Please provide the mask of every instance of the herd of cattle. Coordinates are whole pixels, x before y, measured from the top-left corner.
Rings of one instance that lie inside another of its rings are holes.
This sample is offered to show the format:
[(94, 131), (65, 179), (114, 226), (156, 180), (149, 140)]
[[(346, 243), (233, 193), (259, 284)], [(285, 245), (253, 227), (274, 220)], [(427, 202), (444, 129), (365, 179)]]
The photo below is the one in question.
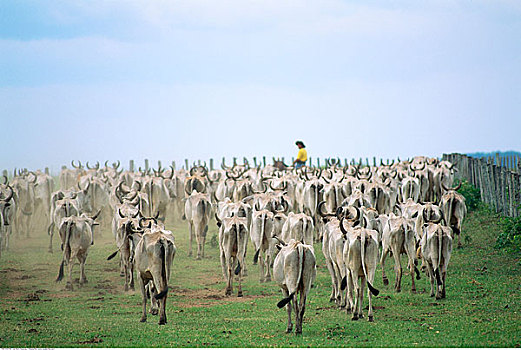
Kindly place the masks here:
[(241, 282), (247, 271), (246, 253), (249, 239), (254, 247), (253, 264), (258, 264), (260, 282), (276, 281), (281, 287), (284, 297), (277, 305), (282, 308), (286, 305), (288, 314), (287, 333), (293, 330), (291, 311), (295, 312), (295, 332), (301, 334), (306, 298), (316, 276), (316, 261), (313, 244), (320, 243), (331, 278), (331, 301), (352, 313), (353, 320), (363, 317), (362, 307), (365, 285), (368, 289), (368, 320), (373, 321), (372, 296), (380, 292), (373, 286), (377, 265), (381, 263), (383, 284), (388, 284), (384, 266), (387, 255), (392, 255), (395, 262), (395, 291), (400, 292), (402, 273), (400, 256), (406, 253), (413, 289), (420, 274), (417, 262), (430, 280), (432, 297), (445, 298), (446, 274), (454, 240), (459, 236), (466, 212), (465, 199), (453, 185), (455, 168), (453, 164), (433, 158), (416, 157), (410, 160), (379, 166), (344, 165), (332, 159), (321, 169), (306, 167), (296, 170), (279, 162), (263, 167), (251, 167), (247, 164), (211, 170), (199, 165), (189, 169), (151, 169), (132, 172), (119, 169), (119, 162), (102, 167), (72, 162), (72, 169), (63, 168), (59, 176), (60, 190), (55, 191), (53, 177), (39, 171), (17, 170), (10, 182), (5, 176), (0, 188), (0, 250), (8, 249), (10, 237), (14, 234), (28, 237), (35, 212), (42, 212), (48, 224), (49, 252), (53, 251), (53, 233), (58, 232), (63, 253), (57, 281), (64, 277), (64, 267), (68, 266), (67, 289), (73, 289), (72, 270), (76, 258), (80, 265), (80, 285), (86, 282), (85, 263), (89, 247), (94, 244), (93, 228), (101, 220), (110, 222), (117, 249), (108, 259), (118, 256), (125, 290), (133, 289), (135, 273), (141, 288), (143, 305), (142, 323), (147, 319), (147, 301), (151, 301), (150, 313), (160, 315), (159, 324), (166, 323), (166, 303), (171, 266), (176, 252), (174, 236), (164, 225), (167, 208), (178, 219), (186, 220), (189, 227), (189, 257), (194, 239), (197, 246), (196, 259), (204, 258), (206, 237), (210, 220), (214, 216), (219, 230), (220, 263), (226, 284), (225, 295), (232, 295), (235, 275), (238, 297), (243, 295)]

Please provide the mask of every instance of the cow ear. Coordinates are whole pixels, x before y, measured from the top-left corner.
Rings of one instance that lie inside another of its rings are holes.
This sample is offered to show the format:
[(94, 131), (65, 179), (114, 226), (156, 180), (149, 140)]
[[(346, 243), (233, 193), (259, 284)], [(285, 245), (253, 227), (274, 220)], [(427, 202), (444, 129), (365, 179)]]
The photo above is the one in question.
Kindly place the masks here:
[(282, 244), (278, 243), (280, 244), (276, 244), (276, 248), (280, 251), (282, 248), (283, 247)]
[(412, 215), (412, 218), (416, 218), (418, 216), (419, 212), (418, 211), (416, 212)]

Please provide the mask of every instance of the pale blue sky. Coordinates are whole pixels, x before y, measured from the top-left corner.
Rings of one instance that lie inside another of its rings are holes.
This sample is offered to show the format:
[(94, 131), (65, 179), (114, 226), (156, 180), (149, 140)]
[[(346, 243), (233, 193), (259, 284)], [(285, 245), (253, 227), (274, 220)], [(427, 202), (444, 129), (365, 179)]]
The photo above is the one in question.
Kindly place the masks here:
[(48, 165), (55, 171), (72, 159), (99, 161), (120, 159), (126, 165), (129, 159), (165, 162), (238, 156), (296, 156), (295, 139), (304, 140), (311, 157), (408, 157), (416, 155), (439, 156), (443, 153), (521, 149), (521, 1), (411, 1), (256, 1), (234, 0), (212, 1), (8, 1), (0, 1), (0, 112), (3, 145), (0, 160), (0, 169), (17, 167), (42, 168)]

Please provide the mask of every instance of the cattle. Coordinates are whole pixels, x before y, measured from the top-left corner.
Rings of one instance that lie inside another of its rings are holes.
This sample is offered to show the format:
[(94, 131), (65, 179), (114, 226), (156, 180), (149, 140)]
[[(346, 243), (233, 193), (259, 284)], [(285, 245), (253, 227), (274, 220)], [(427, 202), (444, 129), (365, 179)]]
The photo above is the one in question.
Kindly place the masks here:
[(24, 234), (28, 237), (30, 236), (31, 225), (34, 214), (35, 197), (34, 186), (37, 180), (37, 175), (33, 172), (19, 172), (19, 176), (15, 177), (12, 181), (12, 186), (15, 192), (16, 210), (14, 219), (15, 230), (20, 236)]
[(197, 260), (204, 258), (204, 248), (212, 206), (208, 195), (203, 193), (199, 193), (194, 189), (188, 198), (186, 198), (185, 207), (185, 216), (189, 226), (189, 251), (188, 256), (192, 256), (192, 244), (194, 235), (197, 243)]
[(42, 171), (36, 171), (37, 179), (35, 183), (35, 187), (34, 191), (35, 195), (35, 211), (37, 211), (40, 207), (43, 212), (45, 220), (49, 223), (51, 212), (50, 206), (51, 200), (51, 195), (54, 190), (54, 180), (51, 176), (41, 172)]
[[(149, 220), (148, 226), (139, 230), (142, 234), (141, 239), (137, 242), (135, 250), (135, 265), (141, 289), (143, 310), (140, 322), (146, 322), (147, 318), (147, 286), (148, 284), (153, 305), (155, 301), (159, 301), (159, 325), (163, 325), (167, 323), (166, 310), (166, 304), (168, 289), (168, 284), (171, 272), (171, 266), (176, 252), (176, 248), (172, 232), (157, 224), (156, 220), (152, 219), (153, 223)], [(156, 313), (153, 309), (151, 312)]]
[(416, 241), (414, 227), (414, 220), (403, 217), (390, 214), (387, 224), (384, 228), (382, 238), (382, 252), (380, 260), (382, 267), (382, 277), (384, 285), (388, 285), (389, 282), (385, 273), (385, 259), (388, 254), (392, 253), (395, 263), (396, 278), (394, 287), (396, 292), (401, 292), (401, 286), (402, 270), (400, 258), (402, 253), (406, 253), (408, 258), (408, 264), (412, 281), (412, 291), (415, 292), (416, 290), (414, 278), (414, 271), (418, 280), (420, 276), (416, 267), (417, 263), (416, 254)]
[(461, 242), (460, 235), (463, 221), (467, 213), (467, 210), (465, 202), (465, 197), (456, 191), (461, 187), (461, 183), (454, 188), (446, 188), (443, 183), (442, 186), (446, 193), (441, 197), (440, 206), (442, 209), (445, 222), (451, 228), (453, 233), (457, 238), (457, 246), (461, 247)]
[[(0, 256), (2, 250), (8, 249), (8, 245), (11, 232), (13, 212), (13, 208), (15, 205), (13, 198), (14, 192), (13, 188), (9, 185), (6, 177), (4, 176), (5, 181), (0, 188)], [(4, 189), (8, 193), (4, 195)]]
[(245, 259), (248, 233), (247, 220), (244, 218), (233, 216), (220, 220), (216, 217), (219, 228), (219, 239), (220, 259), (223, 276), (227, 283), (225, 294), (227, 296), (231, 295), (233, 291), (232, 281), (233, 277), (232, 270), (238, 277), (238, 290), (237, 297), (243, 297), (242, 284), (243, 270), (242, 268), (245, 264)]
[(271, 281), (271, 276), (270, 269), (275, 248), (276, 240), (272, 238), (274, 227), (274, 214), (267, 210), (254, 211), (252, 212), (252, 217), (250, 229), (250, 235), (255, 251), (253, 262), (255, 265), (260, 258), (259, 266), (260, 282), (267, 282)]
[(150, 219), (157, 220), (157, 217), (151, 218), (142, 217), (138, 219), (137, 217), (124, 217), (120, 210), (117, 225), (116, 244), (118, 249), (107, 258), (107, 260), (111, 260), (119, 251), (120, 255), (120, 264), (123, 268), (123, 274), (125, 278), (124, 289), (126, 292), (130, 289), (134, 290), (134, 266), (135, 247), (141, 236), (141, 231), (135, 227), (142, 227), (142, 224), (145, 220)]
[[(372, 295), (378, 296), (379, 292), (372, 284), (374, 280), (378, 259), (378, 231), (367, 229), (363, 227), (355, 227), (351, 230), (346, 230), (343, 224), (344, 218), (342, 217), (339, 224), (341, 230), (345, 236), (347, 241), (344, 247), (343, 255), (346, 268), (346, 277), (342, 280), (341, 287), (343, 289), (348, 288), (348, 296), (351, 307), (353, 321), (363, 317), (362, 309), (364, 290), (364, 285), (367, 284), (368, 290), (369, 307), (368, 312), (368, 321), (372, 323), (373, 319)], [(358, 279), (361, 280), (359, 285)], [(363, 223), (363, 215), (361, 219)], [(352, 298), (354, 293), (354, 301)], [(352, 289), (352, 294), (349, 289)]]
[(449, 261), (451, 256), (453, 239), (452, 238), (452, 231), (450, 227), (444, 226), (434, 223), (426, 223), (423, 228), (423, 236), (420, 242), (421, 256), (427, 269), (431, 287), (430, 296), (439, 299), (445, 298), (446, 294), (446, 274)]
[(77, 194), (73, 192), (64, 193), (60, 191), (53, 197), (51, 218), (51, 222), (48, 228), (48, 234), (50, 237), (48, 251), (51, 253), (53, 253), (52, 241), (54, 233), (54, 228), (59, 226), (63, 219), (67, 217), (74, 216), (79, 216), (81, 211), (80, 211), (77, 199)]
[(280, 239), (277, 248), (280, 250), (275, 258), (273, 268), (273, 273), (274, 279), (281, 288), (284, 298), (276, 305), (281, 308), (287, 305), (288, 320), (287, 324), (286, 333), (292, 332), (293, 326), (291, 315), (292, 308), (295, 311), (295, 334), (302, 334), (302, 325), (307, 296), (314, 281), (316, 276), (316, 260), (313, 247), (296, 240), (292, 239), (286, 243)]
[(345, 240), (344, 236), (339, 227), (339, 220), (334, 214), (324, 213), (323, 214), (321, 206), (319, 206), (319, 213), (326, 221), (324, 228), (322, 244), (322, 250), (326, 262), (326, 266), (331, 276), (332, 290), (330, 297), (330, 301), (334, 301), (339, 307), (345, 307), (345, 301), (344, 294), (341, 289), (341, 282), (345, 275), (345, 265), (343, 257), (343, 252)]
[(58, 276), (56, 280), (57, 282), (62, 280), (64, 272), (64, 265), (68, 265), (69, 268), (66, 289), (73, 290), (72, 272), (75, 258), (80, 262), (80, 275), (79, 282), (80, 286), (88, 282), (85, 273), (85, 264), (89, 248), (93, 243), (93, 225), (100, 225), (95, 221), (99, 211), (95, 216), (89, 217), (84, 214), (80, 216), (72, 216), (63, 218), (60, 223), (59, 228), (60, 237), (62, 241), (63, 253), (63, 258), (60, 267)]
[(313, 243), (313, 234), (314, 226), (312, 217), (302, 213), (297, 214), (290, 212), (287, 217), (287, 219), (282, 229), (281, 237), (283, 241), (288, 241), (292, 238), (305, 244), (312, 245)]

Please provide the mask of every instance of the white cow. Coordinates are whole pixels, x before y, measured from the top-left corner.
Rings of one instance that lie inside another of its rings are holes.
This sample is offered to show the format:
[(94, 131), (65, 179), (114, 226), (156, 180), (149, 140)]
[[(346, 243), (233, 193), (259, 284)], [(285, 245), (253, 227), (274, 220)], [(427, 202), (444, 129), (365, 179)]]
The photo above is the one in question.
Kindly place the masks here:
[[(308, 294), (316, 276), (316, 259), (312, 245), (307, 245), (293, 239), (286, 243), (282, 241), (277, 246), (280, 250), (274, 260), (273, 273), (275, 281), (278, 283), (282, 290), (284, 297), (277, 305), (280, 309), (287, 304), (288, 322), (286, 332), (289, 333), (293, 330), (293, 324), (291, 318), (292, 305), (295, 311), (296, 327), (295, 334), (301, 334), (303, 317), (305, 310), (305, 305)], [(299, 301), (297, 295), (300, 292), (300, 299)]]
[[(423, 236), (420, 243), (422, 259), (427, 268), (428, 274), (430, 278), (431, 290), (430, 297), (436, 296), (436, 299), (440, 299), (445, 298), (446, 282), (446, 273), (452, 250), (452, 230), (448, 227), (433, 223), (426, 223), (423, 228)], [(435, 284), (437, 285), (436, 294), (435, 293)]]

